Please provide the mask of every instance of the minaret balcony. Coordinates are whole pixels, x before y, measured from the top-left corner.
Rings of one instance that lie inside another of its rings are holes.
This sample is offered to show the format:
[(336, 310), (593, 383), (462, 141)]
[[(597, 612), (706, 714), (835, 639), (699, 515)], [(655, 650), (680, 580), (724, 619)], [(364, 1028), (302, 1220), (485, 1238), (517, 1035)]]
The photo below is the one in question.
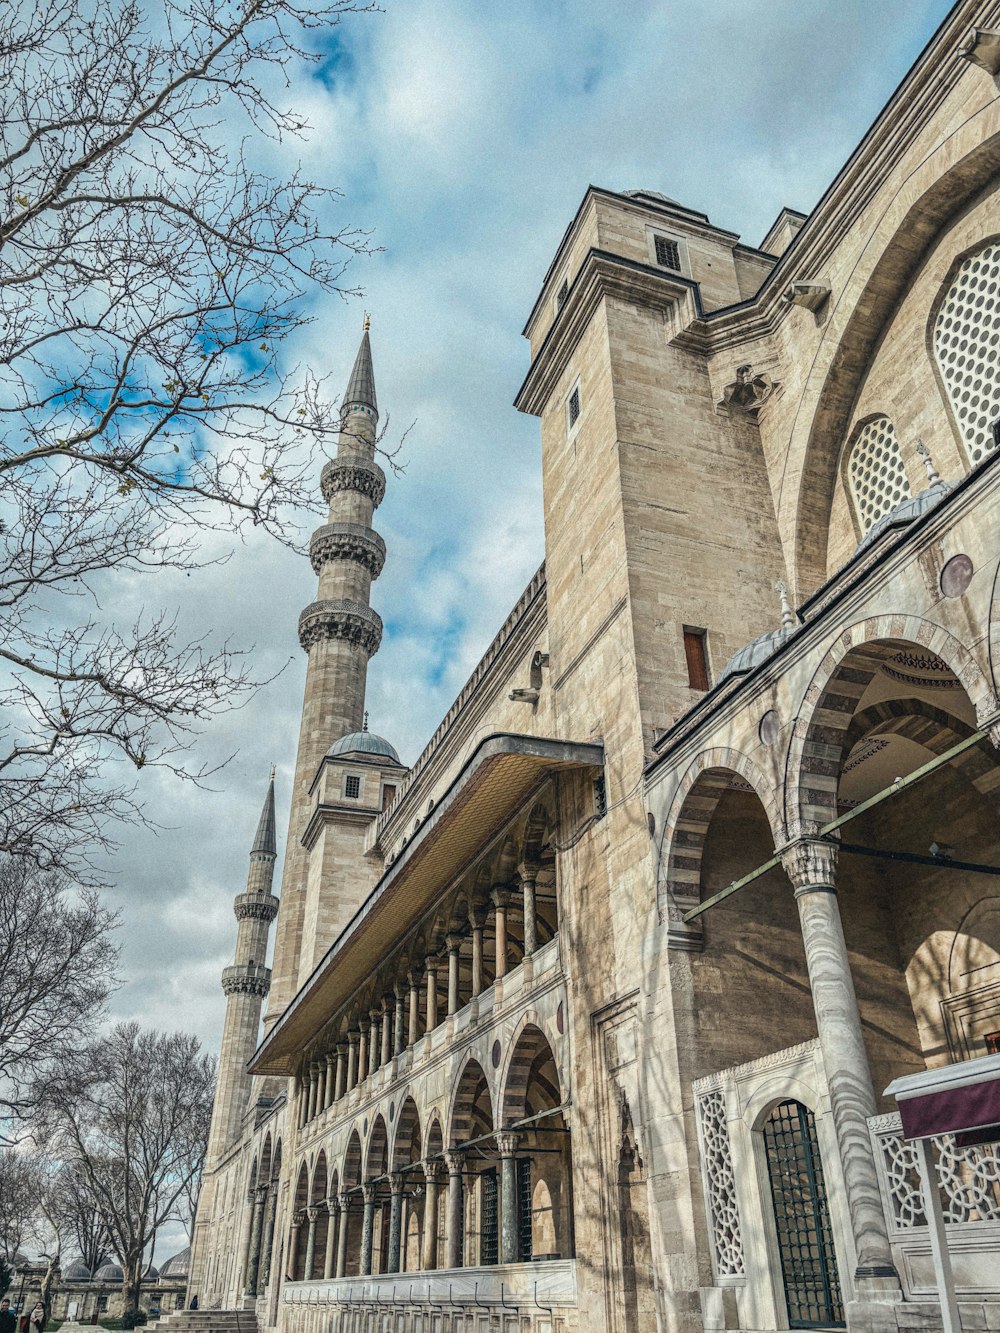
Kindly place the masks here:
[(298, 626), (300, 644), (306, 652), (318, 642), (339, 639), (360, 647), (369, 657), (377, 651), (382, 638), (383, 624), (378, 614), (365, 604), (349, 599), (328, 599), (311, 603), (301, 613)]
[(259, 920), (269, 923), (273, 921), (277, 915), (279, 908), (279, 900), (275, 895), (271, 894), (264, 895), (250, 892), (244, 892), (237, 896), (234, 903), (234, 912), (238, 920)]
[(386, 556), (386, 548), (382, 537), (371, 528), (364, 525), (344, 522), (325, 525), (314, 532), (310, 542), (310, 560), (314, 571), (318, 576), (324, 564), (334, 560), (350, 560), (367, 569), (373, 579), (377, 579), (383, 568)]
[(222, 987), (225, 994), (241, 993), (254, 995), (263, 999), (269, 993), (271, 978), (271, 969), (257, 963), (251, 962), (243, 965), (233, 965), (223, 969), (222, 980)]
[(386, 478), (382, 469), (376, 463), (357, 460), (335, 459), (326, 463), (321, 474), (321, 489), (324, 500), (329, 504), (336, 493), (348, 490), (356, 492), (370, 499), (376, 509), (381, 503), (385, 495)]

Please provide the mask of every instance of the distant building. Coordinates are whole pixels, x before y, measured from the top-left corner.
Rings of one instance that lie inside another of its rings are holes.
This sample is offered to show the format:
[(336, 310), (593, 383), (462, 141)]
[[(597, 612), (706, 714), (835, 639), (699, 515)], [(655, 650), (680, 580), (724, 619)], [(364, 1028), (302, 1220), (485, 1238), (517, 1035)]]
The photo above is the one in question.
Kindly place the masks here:
[[(930, 1250), (942, 1230), (955, 1256), (956, 1296), (968, 1328), (1000, 1328), (1000, 1151), (991, 1140), (959, 1146), (950, 1130), (927, 1135), (947, 1224), (930, 1227), (913, 1145), (885, 1088), (900, 1076), (957, 1066), (939, 1112), (967, 1102), (965, 1061), (1000, 1074), (1000, 766), (1000, 6), (993, 0), (957, 3), (809, 218), (785, 208), (758, 248), (658, 191), (588, 189), (554, 256), (526, 326), (532, 360), (516, 406), (540, 418), (546, 558), (412, 768), (365, 725), (366, 671), (383, 631), (368, 595), (387, 552), (371, 521), (386, 484), (374, 454), (379, 411), (367, 329), (342, 402), (341, 443), (319, 478), (330, 514), (309, 545), (319, 588), (297, 623), (308, 666), (279, 902), (271, 888), (277, 852), (272, 781), (239, 896), (236, 960), (223, 976), (226, 1012), (214, 1121), (194, 1240), (189, 1293), (287, 1332), (630, 1333), (847, 1328), (859, 1333), (942, 1327)], [(488, 480), (502, 529), (505, 458)], [(263, 963), (276, 916), (273, 975)], [(831, 59), (820, 27), (813, 59)]]
[[(51, 1318), (58, 1320), (91, 1323), (102, 1317), (116, 1318), (122, 1316), (125, 1307), (122, 1293), (123, 1271), (115, 1262), (106, 1262), (92, 1275), (84, 1263), (77, 1258), (58, 1271), (51, 1297)], [(140, 1291), (140, 1307), (151, 1316), (170, 1313), (183, 1307), (188, 1278), (190, 1247), (165, 1260), (159, 1270), (152, 1265), (146, 1270)], [(45, 1270), (45, 1265), (24, 1261), (16, 1267), (7, 1295), (20, 1311), (30, 1310), (38, 1299)]]

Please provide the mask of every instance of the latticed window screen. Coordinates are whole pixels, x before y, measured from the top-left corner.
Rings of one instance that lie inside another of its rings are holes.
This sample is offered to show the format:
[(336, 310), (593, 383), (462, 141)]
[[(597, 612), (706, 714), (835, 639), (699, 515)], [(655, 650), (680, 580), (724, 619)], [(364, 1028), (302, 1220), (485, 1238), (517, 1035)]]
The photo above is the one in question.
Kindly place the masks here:
[(996, 447), (992, 426), (1000, 415), (1000, 243), (991, 243), (962, 263), (942, 304), (934, 326), (934, 350), (971, 462), (975, 465)]
[(499, 1254), (498, 1239), (499, 1217), (498, 1212), (498, 1179), (496, 1170), (491, 1168), (481, 1173), (482, 1207), (480, 1245), (480, 1264), (484, 1266), (495, 1265), (498, 1261)]
[(848, 472), (852, 492), (862, 529), (865, 533), (881, 518), (907, 497), (910, 493), (900, 450), (892, 423), (887, 417), (881, 416), (866, 423), (858, 433), (851, 448), (848, 460)]
[(521, 1158), (516, 1161), (517, 1185), (517, 1210), (518, 1226), (517, 1257), (519, 1262), (526, 1262), (531, 1260), (533, 1254), (532, 1233), (532, 1162), (530, 1158)]

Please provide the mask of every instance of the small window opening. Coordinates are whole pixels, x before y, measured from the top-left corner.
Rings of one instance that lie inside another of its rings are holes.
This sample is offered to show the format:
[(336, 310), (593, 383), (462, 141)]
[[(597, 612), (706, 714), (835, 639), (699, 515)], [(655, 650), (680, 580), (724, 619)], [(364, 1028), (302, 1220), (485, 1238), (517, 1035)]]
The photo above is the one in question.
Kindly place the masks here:
[(604, 818), (607, 812), (607, 802), (606, 781), (603, 775), (594, 781), (593, 787), (594, 795), (595, 814), (598, 819)]
[(557, 311), (561, 309), (565, 302), (568, 296), (568, 279), (564, 278), (558, 290), (556, 298)]
[(683, 638), (688, 677), (688, 683), (691, 688), (705, 691), (709, 689), (707, 646), (707, 633), (705, 629), (685, 627), (683, 631)]
[(382, 793), (382, 810), (387, 810), (395, 798), (396, 792), (396, 786), (392, 784), (385, 784)]
[(355, 799), (360, 796), (360, 777), (356, 775), (347, 775), (345, 779), (345, 797)]
[(987, 1054), (1000, 1054), (1000, 1030), (984, 1034), (984, 1041)]
[(580, 416), (581, 408), (579, 385), (572, 392), (568, 401), (568, 412), (569, 426), (573, 428)]
[(676, 271), (680, 271), (680, 252), (678, 242), (669, 238), (657, 235), (654, 239), (656, 261), (658, 265)]

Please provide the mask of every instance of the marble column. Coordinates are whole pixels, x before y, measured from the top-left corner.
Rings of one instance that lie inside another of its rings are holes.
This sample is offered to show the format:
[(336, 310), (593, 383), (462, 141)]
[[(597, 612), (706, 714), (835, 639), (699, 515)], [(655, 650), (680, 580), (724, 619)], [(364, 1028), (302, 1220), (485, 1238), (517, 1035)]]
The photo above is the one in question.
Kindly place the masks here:
[(308, 1222), (304, 1272), (304, 1280), (310, 1280), (313, 1276), (313, 1270), (315, 1258), (315, 1251), (316, 1231), (320, 1210), (318, 1206), (309, 1206), (306, 1210), (306, 1215)]
[(297, 1078), (297, 1122), (300, 1129), (305, 1126), (308, 1101), (308, 1085), (306, 1072), (302, 1069)]
[(336, 1275), (338, 1279), (346, 1276), (346, 1268), (347, 1246), (349, 1226), (350, 1195), (346, 1192), (340, 1194), (339, 1199), (340, 1204), (336, 1268)]
[(447, 1010), (448, 1016), (453, 1016), (459, 1009), (459, 978), (461, 937), (450, 935), (445, 938), (448, 951), (448, 989)]
[(360, 1267), (359, 1271), (362, 1276), (371, 1275), (374, 1226), (374, 1216), (377, 1199), (377, 1190), (375, 1185), (364, 1185), (363, 1190), (364, 1208), (361, 1246)]
[(369, 1014), (370, 1022), (369, 1049), (369, 1072), (373, 1074), (380, 1066), (381, 1043), (380, 1039), (381, 1027), (381, 1015), (377, 1009), (372, 1009)]
[(421, 1268), (426, 1271), (436, 1270), (438, 1263), (438, 1202), (442, 1171), (441, 1163), (437, 1161), (424, 1161), (423, 1166), (426, 1184), (426, 1191), (422, 1243)]
[(412, 969), (407, 975), (408, 997), (408, 1044), (413, 1046), (419, 1038), (419, 973)]
[(358, 1069), (357, 1080), (358, 1084), (363, 1083), (369, 1071), (368, 1058), (368, 1029), (362, 1020), (360, 1024), (358, 1047)]
[(392, 1003), (386, 998), (383, 1007), (381, 1038), (381, 1066), (386, 1066), (392, 1058), (393, 1053), (392, 1044)]
[(288, 1257), (288, 1270), (291, 1280), (295, 1280), (300, 1230), (305, 1218), (304, 1212), (297, 1212), (292, 1214), (290, 1226)]
[(446, 1268), (457, 1268), (462, 1266), (463, 1218), (463, 1205), (462, 1155), (458, 1152), (451, 1151), (445, 1153), (445, 1161), (448, 1173), (447, 1213), (446, 1228)]
[(265, 1185), (256, 1188), (253, 1194), (254, 1211), (252, 1220), (245, 1290), (246, 1296), (255, 1297), (257, 1288), (264, 1210), (268, 1191)]
[(483, 947), (484, 919), (481, 911), (470, 912), (470, 922), (472, 938), (472, 983), (471, 992), (473, 998), (477, 997), (483, 989)]
[(525, 957), (532, 955), (537, 948), (536, 883), (537, 869), (531, 865), (522, 865), (518, 871), (521, 882), (523, 902), (524, 950)]
[(323, 1279), (328, 1280), (334, 1276), (335, 1252), (335, 1245), (339, 1212), (339, 1204), (336, 1197), (330, 1197), (325, 1200), (329, 1217), (328, 1221), (323, 1264)]
[(428, 958), (426, 962), (426, 976), (427, 988), (426, 1003), (427, 1007), (426, 1020), (426, 1032), (431, 1033), (437, 1025), (437, 958)]
[(307, 1123), (312, 1121), (316, 1113), (316, 1107), (319, 1083), (319, 1077), (318, 1066), (315, 1062), (311, 1062), (309, 1076), (309, 1094), (307, 1114)]
[(395, 1003), (394, 1016), (394, 1056), (402, 1055), (406, 1045), (406, 1017), (405, 1013), (406, 1001), (406, 988), (401, 984), (397, 984), (394, 989), (394, 999)]
[(332, 1052), (325, 1055), (325, 1085), (323, 1103), (323, 1111), (329, 1108), (333, 1101), (334, 1095), (334, 1056)]
[(400, 1262), (402, 1219), (403, 1189), (404, 1180), (402, 1175), (397, 1173), (390, 1176), (390, 1216), (387, 1263), (387, 1272), (397, 1274), (400, 1270)]
[(338, 1044), (336, 1051), (336, 1067), (334, 1100), (338, 1101), (344, 1096), (346, 1088), (346, 1071), (344, 1050), (342, 1044)]
[(348, 1056), (347, 1091), (351, 1091), (356, 1087), (358, 1080), (358, 1070), (359, 1038), (357, 1032), (351, 1031), (348, 1035)]
[(495, 954), (496, 962), (495, 973), (497, 980), (505, 976), (507, 969), (507, 914), (510, 901), (510, 892), (505, 889), (494, 889), (491, 895), (495, 910)]
[(262, 1243), (257, 1290), (258, 1295), (262, 1295), (266, 1290), (270, 1277), (278, 1197), (278, 1187), (276, 1182), (268, 1189), (268, 1197), (265, 1211), (264, 1230)]
[(501, 1162), (501, 1179), (500, 1183), (501, 1211), (500, 1262), (505, 1265), (517, 1262), (517, 1194), (515, 1154), (519, 1139), (519, 1134), (500, 1130), (494, 1135)]
[(817, 840), (802, 840), (791, 847), (781, 860), (795, 891), (821, 1054), (827, 1080), (857, 1254), (856, 1280), (877, 1287), (899, 1287), (887, 1235), (867, 1119), (876, 1113), (876, 1104), (858, 1006), (836, 893), (837, 848), (833, 844)]

